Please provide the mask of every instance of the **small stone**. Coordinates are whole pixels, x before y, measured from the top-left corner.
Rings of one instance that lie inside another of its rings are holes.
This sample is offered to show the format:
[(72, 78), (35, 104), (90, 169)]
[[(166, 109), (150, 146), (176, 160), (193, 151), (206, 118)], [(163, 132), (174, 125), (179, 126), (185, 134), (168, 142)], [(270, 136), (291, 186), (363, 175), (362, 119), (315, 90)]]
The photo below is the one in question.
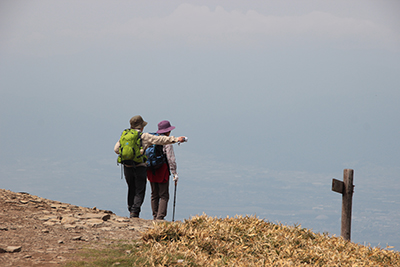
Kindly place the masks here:
[(73, 239), (71, 240), (78, 241), (76, 240), (81, 240), (82, 238), (82, 236), (76, 236), (71, 238)]
[(43, 228), (42, 233), (49, 233), (49, 230), (45, 229), (44, 230)]
[(105, 214), (100, 218), (104, 221), (108, 221), (111, 217), (111, 215), (109, 214)]
[(109, 210), (102, 210), (102, 212), (111, 214), (115, 214), (111, 211)]
[(65, 242), (63, 240), (59, 240), (58, 242), (59, 244), (63, 244)]
[(62, 217), (61, 223), (64, 224), (73, 224), (79, 221), (79, 219), (72, 217), (64, 217), (63, 219)]
[(32, 256), (30, 255), (26, 255), (22, 258), (32, 258)]
[(91, 226), (94, 227), (102, 225), (104, 221), (101, 219), (88, 219), (86, 222), (86, 224)]
[(20, 252), (22, 248), (22, 246), (8, 246), (6, 249), (7, 252), (12, 253), (16, 252)]
[(49, 215), (47, 216), (46, 216), (39, 218), (39, 220), (44, 221), (48, 221), (52, 219), (55, 220), (57, 219), (57, 216), (53, 215)]
[(129, 218), (121, 217), (117, 217), (116, 216), (115, 221), (120, 222), (130, 222), (130, 219)]
[(80, 216), (81, 219), (97, 219), (105, 221), (109, 220), (111, 217), (111, 215), (110, 214), (100, 213), (87, 213)]
[(47, 221), (42, 224), (49, 226), (53, 226), (57, 223), (52, 221), (51, 221)]
[(68, 224), (64, 224), (64, 228), (69, 229), (75, 229), (79, 227), (76, 225)]

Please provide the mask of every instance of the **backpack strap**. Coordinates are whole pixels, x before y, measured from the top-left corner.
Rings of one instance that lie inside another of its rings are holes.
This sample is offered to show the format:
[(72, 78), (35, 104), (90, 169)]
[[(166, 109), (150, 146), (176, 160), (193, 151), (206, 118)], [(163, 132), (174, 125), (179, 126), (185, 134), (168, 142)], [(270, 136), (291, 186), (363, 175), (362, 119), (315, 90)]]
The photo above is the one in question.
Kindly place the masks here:
[[(138, 131), (138, 137), (140, 141), (139, 149), (141, 150), (143, 148), (142, 135), (143, 133)], [(141, 152), (141, 156), (140, 156), (142, 160), (142, 163), (146, 162), (145, 161), (144, 157), (145, 153), (144, 151), (143, 154)]]

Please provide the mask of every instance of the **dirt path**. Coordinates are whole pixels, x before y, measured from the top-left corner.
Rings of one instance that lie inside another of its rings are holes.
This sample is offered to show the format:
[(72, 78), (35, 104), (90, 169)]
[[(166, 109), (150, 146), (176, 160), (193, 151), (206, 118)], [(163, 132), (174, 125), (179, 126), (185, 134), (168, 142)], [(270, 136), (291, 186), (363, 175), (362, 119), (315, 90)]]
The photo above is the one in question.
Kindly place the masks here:
[(121, 239), (130, 240), (139, 238), (141, 232), (153, 226), (153, 221), (141, 219), (132, 219), (117, 216), (110, 211), (99, 210), (95, 208), (85, 208), (42, 198), (25, 193), (16, 193), (8, 190), (0, 189), (0, 266), (58, 266), (70, 259), (77, 259), (77, 252), (84, 247), (90, 247), (99, 248)]

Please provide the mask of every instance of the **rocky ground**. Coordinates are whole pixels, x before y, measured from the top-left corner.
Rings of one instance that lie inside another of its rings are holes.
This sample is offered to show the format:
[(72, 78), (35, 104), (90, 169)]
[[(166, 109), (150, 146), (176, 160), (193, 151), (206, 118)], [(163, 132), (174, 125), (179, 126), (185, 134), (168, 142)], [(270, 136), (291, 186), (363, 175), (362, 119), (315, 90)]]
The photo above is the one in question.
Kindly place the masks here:
[(130, 240), (139, 238), (141, 232), (153, 226), (153, 221), (136, 218), (132, 219), (117, 216), (110, 211), (100, 210), (96, 208), (86, 208), (50, 200), (24, 193), (16, 193), (8, 190), (0, 189), (0, 266), (60, 266), (68, 260), (79, 258), (78, 252), (83, 248), (100, 248), (119, 240)]

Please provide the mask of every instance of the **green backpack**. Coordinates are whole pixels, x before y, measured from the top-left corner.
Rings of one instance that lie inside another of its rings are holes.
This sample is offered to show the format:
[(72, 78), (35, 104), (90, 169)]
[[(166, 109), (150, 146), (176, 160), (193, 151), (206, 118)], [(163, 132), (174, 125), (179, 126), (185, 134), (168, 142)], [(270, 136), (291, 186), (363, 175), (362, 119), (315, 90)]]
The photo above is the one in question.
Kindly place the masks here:
[(136, 130), (132, 129), (125, 129), (122, 133), (119, 141), (120, 143), (119, 151), (119, 155), (117, 161), (119, 163), (133, 166), (136, 164), (146, 162), (146, 156), (140, 153), (142, 146), (142, 141), (141, 137), (142, 133)]

